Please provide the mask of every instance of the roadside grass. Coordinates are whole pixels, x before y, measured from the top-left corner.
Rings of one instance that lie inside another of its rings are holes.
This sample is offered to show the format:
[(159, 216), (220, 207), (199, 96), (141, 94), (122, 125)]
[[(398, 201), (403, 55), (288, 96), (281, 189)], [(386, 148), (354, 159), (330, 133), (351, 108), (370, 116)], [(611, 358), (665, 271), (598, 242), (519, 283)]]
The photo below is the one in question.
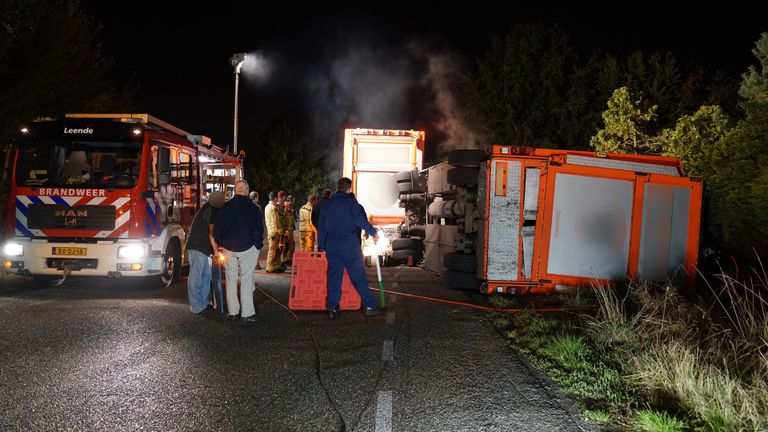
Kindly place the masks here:
[(683, 422), (671, 416), (665, 412), (661, 412), (650, 410), (643, 410), (636, 413), (632, 422), (632, 426), (638, 431), (655, 432), (683, 432), (687, 430), (687, 425)]
[(529, 308), (525, 312), (512, 314), (491, 312), (489, 318), (500, 332), (535, 367), (553, 379), (580, 408), (585, 418), (608, 430), (687, 431), (768, 431), (768, 294), (765, 283), (768, 279), (761, 267), (748, 282), (739, 282), (725, 275), (718, 275), (717, 280), (700, 289), (701, 295), (695, 298), (684, 298), (670, 284), (632, 283), (616, 288), (593, 286), (590, 293), (581, 292), (575, 297), (558, 299), (565, 307), (582, 306), (591, 301), (596, 311), (590, 314), (535, 314), (538, 300), (551, 303), (553, 298), (502, 298), (489, 300), (499, 306)]

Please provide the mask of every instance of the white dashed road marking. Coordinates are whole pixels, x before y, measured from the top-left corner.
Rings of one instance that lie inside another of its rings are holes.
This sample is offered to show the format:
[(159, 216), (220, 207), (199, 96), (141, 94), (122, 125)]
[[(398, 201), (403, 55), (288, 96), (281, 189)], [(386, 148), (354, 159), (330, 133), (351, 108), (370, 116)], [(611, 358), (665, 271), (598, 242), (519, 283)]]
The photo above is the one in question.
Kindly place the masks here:
[(393, 311), (389, 311), (386, 316), (386, 324), (393, 324), (395, 320), (395, 312)]
[(392, 391), (379, 391), (378, 394), (375, 422), (375, 432), (392, 432)]
[(393, 361), (394, 351), (393, 341), (387, 340), (386, 339), (383, 343), (383, 347), (382, 360), (385, 361)]

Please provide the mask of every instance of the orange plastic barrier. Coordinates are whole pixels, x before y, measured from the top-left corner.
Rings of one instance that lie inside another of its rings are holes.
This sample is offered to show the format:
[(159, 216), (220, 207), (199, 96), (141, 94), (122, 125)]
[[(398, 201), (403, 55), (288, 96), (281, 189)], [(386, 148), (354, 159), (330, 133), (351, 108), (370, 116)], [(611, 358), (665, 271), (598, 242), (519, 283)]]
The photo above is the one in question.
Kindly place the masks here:
[[(327, 310), (327, 260), (325, 252), (294, 252), (288, 305), (291, 310)], [(361, 300), (345, 270), (342, 283), (342, 294), (340, 304), (340, 310), (358, 310), (361, 306)]]

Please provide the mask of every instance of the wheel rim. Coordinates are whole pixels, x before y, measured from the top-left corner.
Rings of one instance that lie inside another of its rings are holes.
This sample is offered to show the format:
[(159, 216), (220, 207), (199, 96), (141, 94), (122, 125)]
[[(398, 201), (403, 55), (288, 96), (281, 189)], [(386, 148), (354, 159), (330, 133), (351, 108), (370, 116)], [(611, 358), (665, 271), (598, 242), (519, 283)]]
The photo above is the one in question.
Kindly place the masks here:
[(164, 261), (164, 266), (161, 278), (165, 287), (169, 287), (173, 280), (173, 276), (175, 271), (175, 260), (172, 254), (168, 254)]

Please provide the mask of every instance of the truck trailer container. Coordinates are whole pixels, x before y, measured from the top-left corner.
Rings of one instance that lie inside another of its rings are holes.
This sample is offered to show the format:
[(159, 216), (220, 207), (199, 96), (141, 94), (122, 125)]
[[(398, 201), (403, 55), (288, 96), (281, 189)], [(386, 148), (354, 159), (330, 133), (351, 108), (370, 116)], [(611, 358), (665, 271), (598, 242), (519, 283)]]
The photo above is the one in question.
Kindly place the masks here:
[(452, 152), (446, 161), (427, 169), (427, 195), (429, 199), (425, 245), (425, 266), (430, 270), (442, 273), (447, 287), (479, 290), (486, 293), (551, 293), (575, 287), (633, 279), (665, 282), (671, 280), (690, 292), (694, 287), (698, 254), (702, 191), (702, 180), (685, 176), (679, 160), (671, 157), (615, 154), (495, 145), (490, 153), (474, 150)]

